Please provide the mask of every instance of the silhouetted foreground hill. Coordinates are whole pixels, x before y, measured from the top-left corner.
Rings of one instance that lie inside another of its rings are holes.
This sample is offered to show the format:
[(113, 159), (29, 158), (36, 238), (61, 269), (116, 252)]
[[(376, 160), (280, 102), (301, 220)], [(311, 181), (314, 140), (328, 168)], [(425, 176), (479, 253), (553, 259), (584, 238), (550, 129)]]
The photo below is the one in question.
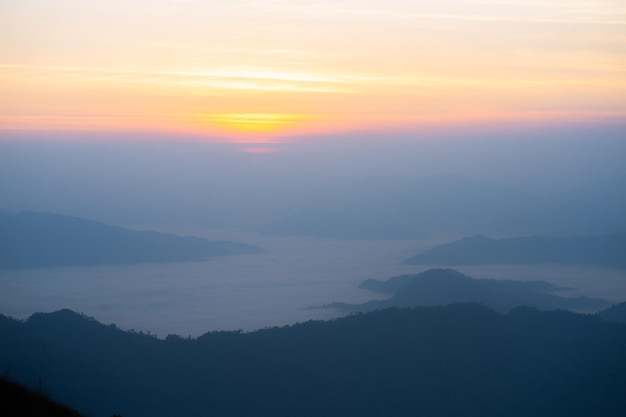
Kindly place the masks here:
[(82, 266), (120, 264), (133, 264), (147, 262), (160, 263), (199, 261), (215, 256), (261, 252), (260, 248), (244, 244), (225, 241), (210, 241), (195, 237), (181, 237), (169, 234), (147, 231), (135, 231), (78, 218), (49, 213), (29, 212), (10, 213), (0, 212), (0, 268), (6, 269), (63, 266)]
[(212, 332), (191, 340), (169, 335), (165, 340), (117, 329), (67, 310), (49, 314), (36, 313), (24, 322), (0, 316), (0, 369), (9, 369), (12, 376), (30, 385), (41, 377), (45, 391), (93, 417), (107, 417), (114, 413), (126, 416), (342, 416), (464, 416), (622, 416), (626, 405), (626, 326), (605, 322), (598, 317), (558, 311), (542, 312), (529, 308), (518, 308), (503, 316), (477, 304), (442, 307), (385, 310), (324, 322), (317, 321), (249, 333)]
[(359, 287), (375, 291), (394, 294), (388, 300), (375, 300), (362, 304), (354, 305), (342, 303), (335, 303), (328, 306), (356, 311), (369, 311), (382, 308), (393, 307), (427, 306), (444, 305), (455, 303), (480, 303), (500, 312), (506, 312), (518, 306), (529, 306), (545, 310), (560, 309), (583, 312), (596, 311), (611, 305), (609, 301), (597, 298), (583, 297), (561, 297), (551, 293), (564, 290), (544, 281), (523, 281), (480, 279), (472, 278), (452, 269), (431, 269), (418, 274), (396, 276), (385, 281), (366, 280)]
[(488, 264), (537, 264), (544, 263), (577, 264), (626, 268), (626, 233), (608, 235), (581, 237), (545, 237), (539, 236), (497, 239), (493, 239), (486, 236), (477, 235), (434, 247), (406, 260), (404, 264), (427, 265), (465, 265)]
[(82, 415), (69, 407), (54, 401), (41, 392), (29, 388), (23, 385), (4, 377), (0, 379), (0, 408), (4, 417), (81, 417)]

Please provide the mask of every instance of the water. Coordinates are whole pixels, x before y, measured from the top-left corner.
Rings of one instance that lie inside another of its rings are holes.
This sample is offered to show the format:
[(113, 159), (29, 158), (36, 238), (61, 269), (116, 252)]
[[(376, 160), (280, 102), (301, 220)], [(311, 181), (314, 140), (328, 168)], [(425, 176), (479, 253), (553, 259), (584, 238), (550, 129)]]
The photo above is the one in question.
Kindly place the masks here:
[[(401, 265), (402, 260), (433, 244), (433, 241), (346, 241), (299, 238), (265, 238), (250, 234), (203, 232), (194, 234), (214, 239), (229, 239), (258, 245), (266, 249), (266, 253), (216, 258), (203, 262), (171, 264), (146, 264), (127, 266), (50, 268), (0, 272), (0, 313), (19, 318), (26, 318), (35, 312), (50, 312), (66, 307), (93, 317), (106, 324), (113, 323), (124, 329), (148, 331), (161, 337), (172, 334), (197, 336), (211, 330), (252, 330), (315, 319), (325, 319), (342, 316), (342, 312), (331, 309), (314, 309), (308, 308), (338, 301), (357, 303), (384, 296), (357, 288), (364, 279), (385, 279), (398, 274), (421, 272), (429, 267)], [(626, 300), (626, 279), (624, 271), (614, 269), (556, 265), (538, 266), (499, 266), (461, 267), (455, 269), (478, 278), (533, 280), (546, 280), (561, 286), (576, 287), (560, 295), (586, 295), (606, 298), (616, 302)]]

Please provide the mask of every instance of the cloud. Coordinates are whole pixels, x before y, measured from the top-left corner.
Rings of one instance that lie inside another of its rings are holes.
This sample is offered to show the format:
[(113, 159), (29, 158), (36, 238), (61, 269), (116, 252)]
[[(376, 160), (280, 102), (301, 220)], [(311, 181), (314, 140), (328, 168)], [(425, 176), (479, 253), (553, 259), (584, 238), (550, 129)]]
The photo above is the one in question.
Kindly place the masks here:
[(0, 72), (11, 72), (27, 74), (51, 72), (69, 75), (98, 76), (102, 79), (140, 83), (186, 86), (200, 88), (294, 92), (349, 93), (353, 91), (339, 85), (346, 81), (319, 74), (258, 68), (247, 68), (243, 67), (210, 69), (205, 71), (183, 70), (153, 70), (131, 69), (104, 69), (80, 66), (52, 66), (0, 64)]
[(626, 25), (626, 12), (619, 2), (603, 1), (605, 2), (589, 1), (576, 2), (555, 0), (547, 1), (485, 0), (451, 0), (438, 2), (435, 7), (432, 3), (396, 1), (383, 2), (356, 2), (301, 3), (288, 5), (282, 4), (284, 13), (290, 10), (294, 13), (346, 16), (374, 16), (385, 18), (454, 21), (544, 23), (561, 23), (611, 25)]

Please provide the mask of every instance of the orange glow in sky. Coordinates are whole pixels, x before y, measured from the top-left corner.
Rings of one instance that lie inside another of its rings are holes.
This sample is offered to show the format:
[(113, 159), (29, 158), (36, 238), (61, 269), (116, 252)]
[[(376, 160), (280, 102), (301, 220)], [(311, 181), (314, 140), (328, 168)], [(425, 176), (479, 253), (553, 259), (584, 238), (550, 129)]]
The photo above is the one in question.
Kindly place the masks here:
[(583, 1), (555, 0), (464, 0), (418, 1), (390, 0), (337, 1), (148, 0), (6, 0), (0, 6), (0, 129), (49, 130), (136, 130), (198, 133), (239, 142), (269, 142), (300, 134), (379, 128), (413, 129), (425, 125), (508, 120), (529, 123), (557, 118), (564, 120), (626, 119), (626, 11), (622, 0)]
[(268, 136), (292, 132), (296, 129), (301, 128), (306, 121), (312, 118), (305, 115), (283, 114), (233, 113), (235, 114), (217, 114), (201, 115), (197, 116), (199, 124), (205, 125), (207, 129), (221, 131), (225, 134), (260, 135), (266, 135)]

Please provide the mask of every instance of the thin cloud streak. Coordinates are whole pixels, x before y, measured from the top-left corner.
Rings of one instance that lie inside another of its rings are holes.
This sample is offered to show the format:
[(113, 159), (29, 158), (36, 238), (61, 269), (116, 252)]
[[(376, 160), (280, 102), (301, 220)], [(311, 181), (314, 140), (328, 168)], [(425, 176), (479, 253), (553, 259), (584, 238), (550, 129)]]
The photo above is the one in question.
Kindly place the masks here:
[(605, 15), (599, 15), (603, 18), (592, 18), (585, 12), (568, 17), (564, 16), (543, 16), (529, 17), (509, 15), (497, 15), (489, 16), (469, 14), (422, 13), (410, 13), (380, 9), (372, 9), (368, 10), (358, 9), (335, 9), (333, 10), (309, 10), (307, 13), (325, 15), (359, 15), (384, 16), (402, 19), (415, 19), (429, 21), (435, 20), (450, 21), (489, 22), (514, 23), (544, 23), (585, 24), (615, 26), (622, 26), (626, 25), (626, 18), (612, 19)]
[[(596, 2), (533, 2), (485, 0), (450, 1), (441, 3), (441, 12), (412, 12), (411, 9), (423, 9), (422, 4), (394, 4), (398, 2), (385, 2), (385, 7), (370, 7), (361, 3), (344, 5), (340, 2), (305, 4), (278, 0), (274, 1), (255, 1), (231, 4), (225, 7), (247, 10), (254, 8), (259, 12), (270, 13), (323, 15), (352, 16), (370, 16), (409, 19), (455, 21), (495, 22), (528, 23), (559, 23), (609, 25), (626, 25), (626, 11), (617, 4), (613, 5), (605, 3), (604, 7)], [(447, 12), (458, 6), (500, 6), (510, 8), (516, 8), (523, 12), (535, 14), (528, 16), (519, 14), (494, 12), (492, 8), (473, 11), (472, 10), (455, 13)], [(369, 2), (377, 5), (382, 2)]]
[[(318, 92), (355, 94), (359, 91), (355, 87), (372, 85), (405, 86), (478, 86), (484, 85), (523, 86), (551, 84), (549, 85), (561, 84), (566, 85), (581, 82), (576, 77), (568, 79), (536, 79), (509, 77), (495, 80), (491, 77), (438, 77), (426, 76), (406, 77), (395, 75), (357, 74), (353, 73), (349, 74), (325, 75), (312, 73), (284, 72), (250, 68), (221, 69), (201, 71), (170, 70), (105, 69), (77, 66), (53, 66), (6, 64), (0, 64), (0, 72), (9, 73), (13, 71), (22, 73), (26, 71), (63, 73), (67, 75), (90, 74), (113, 77), (129, 76), (131, 80), (138, 83), (179, 84), (199, 87), (203, 86), (216, 88), (244, 90)], [(612, 66), (603, 69), (624, 71)], [(296, 82), (301, 84), (289, 83)]]
[(262, 70), (244, 70), (186, 71), (153, 71), (125, 69), (103, 69), (84, 67), (21, 65), (12, 65), (0, 64), (0, 71), (35, 71), (65, 73), (66, 75), (91, 74), (115, 78), (128, 76), (133, 81), (139, 83), (174, 85), (180, 84), (195, 87), (243, 90), (308, 92), (331, 93), (351, 93), (354, 91), (338, 86), (340, 80), (308, 73), (286, 72), (274, 72)]

